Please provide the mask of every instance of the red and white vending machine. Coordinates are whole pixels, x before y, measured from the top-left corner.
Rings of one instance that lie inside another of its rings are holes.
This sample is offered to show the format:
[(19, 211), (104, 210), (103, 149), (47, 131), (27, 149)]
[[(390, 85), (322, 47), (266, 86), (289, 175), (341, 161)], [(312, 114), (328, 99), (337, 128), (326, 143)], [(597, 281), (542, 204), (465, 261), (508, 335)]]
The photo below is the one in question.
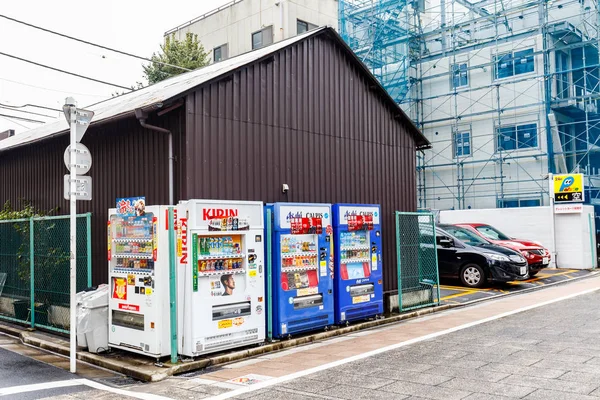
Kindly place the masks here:
[(117, 199), (117, 208), (109, 210), (108, 233), (108, 252), (110, 293), (109, 304), (109, 346), (157, 358), (170, 355), (169, 269), (168, 214), (169, 206), (146, 206), (143, 198)]
[(263, 203), (257, 202), (200, 200), (190, 200), (179, 203), (177, 209), (178, 229), (177, 233), (178, 279), (178, 354), (192, 357), (204, 354), (263, 342), (265, 338), (265, 276)]

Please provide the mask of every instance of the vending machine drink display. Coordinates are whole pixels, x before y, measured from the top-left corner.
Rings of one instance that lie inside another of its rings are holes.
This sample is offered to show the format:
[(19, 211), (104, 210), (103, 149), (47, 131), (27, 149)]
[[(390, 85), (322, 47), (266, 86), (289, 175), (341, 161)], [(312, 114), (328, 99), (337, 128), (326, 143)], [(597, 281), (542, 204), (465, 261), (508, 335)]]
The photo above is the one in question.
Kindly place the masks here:
[(108, 252), (110, 293), (109, 300), (109, 346), (158, 358), (170, 355), (169, 274), (168, 206), (144, 206), (143, 200), (123, 199), (117, 203), (118, 209), (109, 209), (108, 234)]
[(261, 202), (245, 202), (202, 200), (190, 200), (179, 203), (177, 208), (178, 310), (179, 353), (190, 357), (231, 348), (263, 342), (265, 338), (264, 228)]
[(335, 255), (335, 278), (334, 282), (335, 304), (335, 324), (342, 324), (350, 321), (364, 319), (381, 315), (383, 311), (381, 244), (380, 215), (380, 205), (342, 204), (335, 204), (333, 208)]
[(272, 210), (273, 221), (266, 221), (273, 226), (272, 247), (272, 286), (273, 300), (272, 298), (273, 336), (281, 338), (296, 333), (325, 328), (333, 324), (333, 261), (330, 251), (331, 213), (331, 204), (310, 204), (276, 203), (266, 206)]

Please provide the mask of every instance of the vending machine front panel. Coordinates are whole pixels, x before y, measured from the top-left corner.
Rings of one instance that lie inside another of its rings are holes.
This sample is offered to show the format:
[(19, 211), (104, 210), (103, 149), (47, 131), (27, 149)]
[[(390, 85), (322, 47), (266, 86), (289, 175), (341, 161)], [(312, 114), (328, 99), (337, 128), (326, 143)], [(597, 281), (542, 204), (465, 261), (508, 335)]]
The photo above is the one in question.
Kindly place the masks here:
[(193, 357), (208, 353), (263, 342), (265, 334), (264, 264), (262, 202), (236, 202), (201, 200), (191, 200), (179, 204), (177, 213), (180, 220), (179, 244), (178, 307), (178, 321), (180, 329), (179, 351), (182, 355)]
[(333, 208), (333, 212), (335, 240), (335, 320), (336, 324), (343, 324), (351, 321), (374, 317), (383, 314), (383, 291), (381, 253), (380, 209), (378, 205), (344, 204), (335, 204)]
[(159, 206), (147, 206), (132, 214), (123, 213), (115, 209), (109, 209), (108, 232), (108, 245), (109, 283), (111, 287), (109, 302), (109, 346), (126, 350), (157, 358), (170, 355), (169, 337), (170, 333), (169, 316), (169, 253), (167, 217), (169, 207)]
[(274, 221), (272, 221), (274, 229), (273, 242), (273, 270), (271, 283), (273, 290), (273, 336), (282, 337), (296, 333), (325, 328), (333, 323), (333, 284), (332, 280), (333, 268), (330, 246), (331, 237), (326, 230), (332, 231), (330, 205), (320, 204), (276, 203), (268, 206), (273, 210)]

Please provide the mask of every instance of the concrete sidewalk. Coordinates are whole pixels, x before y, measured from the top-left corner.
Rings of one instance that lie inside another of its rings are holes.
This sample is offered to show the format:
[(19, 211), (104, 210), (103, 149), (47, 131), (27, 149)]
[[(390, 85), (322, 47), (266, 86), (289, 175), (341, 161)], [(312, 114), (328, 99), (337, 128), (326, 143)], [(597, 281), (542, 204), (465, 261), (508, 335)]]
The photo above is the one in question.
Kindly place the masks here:
[[(156, 382), (178, 374), (210, 368), (205, 378), (214, 383), (242, 377), (246, 374), (259, 374), (268, 378), (281, 376), (308, 368), (319, 366), (368, 351), (379, 349), (391, 344), (401, 342), (447, 325), (447, 319), (452, 317), (440, 315), (439, 320), (425, 330), (415, 328), (412, 324), (424, 320), (418, 319), (408, 324), (398, 322), (434, 314), (452, 308), (463, 307), (467, 304), (453, 305), (448, 304), (392, 316), (382, 320), (369, 321), (328, 331), (240, 350), (216, 354), (194, 360), (181, 362), (175, 365), (166, 362), (162, 367), (154, 366), (154, 360), (131, 353), (119, 352), (104, 354), (95, 354), (84, 351), (77, 351), (77, 359), (147, 382)], [(62, 337), (37, 331), (31, 331), (21, 326), (0, 322), (0, 332), (19, 338), (23, 343), (52, 351), (64, 355), (69, 355), (69, 342)], [(500, 300), (483, 305), (490, 308), (497, 304), (507, 305), (522, 298), (534, 299), (533, 304), (543, 298), (561, 293), (568, 288), (578, 287), (600, 281), (600, 278), (588, 277), (571, 283), (561, 282), (554, 286), (537, 287), (522, 291), (518, 294), (506, 295)], [(465, 311), (468, 316), (456, 322), (481, 318), (481, 309), (470, 307), (460, 311)], [(259, 357), (237, 363), (234, 362), (252, 357)], [(230, 364), (215, 370), (215, 366)], [(373, 333), (377, 333), (377, 339), (373, 340)]]

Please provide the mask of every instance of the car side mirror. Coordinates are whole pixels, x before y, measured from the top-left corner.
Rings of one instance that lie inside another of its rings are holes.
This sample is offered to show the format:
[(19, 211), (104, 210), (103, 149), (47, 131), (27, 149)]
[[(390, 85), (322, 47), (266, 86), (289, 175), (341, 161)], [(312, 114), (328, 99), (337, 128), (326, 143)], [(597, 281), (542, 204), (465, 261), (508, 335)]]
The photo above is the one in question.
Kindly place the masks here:
[(439, 238), (437, 241), (438, 245), (448, 248), (449, 247), (453, 247), (454, 245), (454, 241), (448, 238)]

